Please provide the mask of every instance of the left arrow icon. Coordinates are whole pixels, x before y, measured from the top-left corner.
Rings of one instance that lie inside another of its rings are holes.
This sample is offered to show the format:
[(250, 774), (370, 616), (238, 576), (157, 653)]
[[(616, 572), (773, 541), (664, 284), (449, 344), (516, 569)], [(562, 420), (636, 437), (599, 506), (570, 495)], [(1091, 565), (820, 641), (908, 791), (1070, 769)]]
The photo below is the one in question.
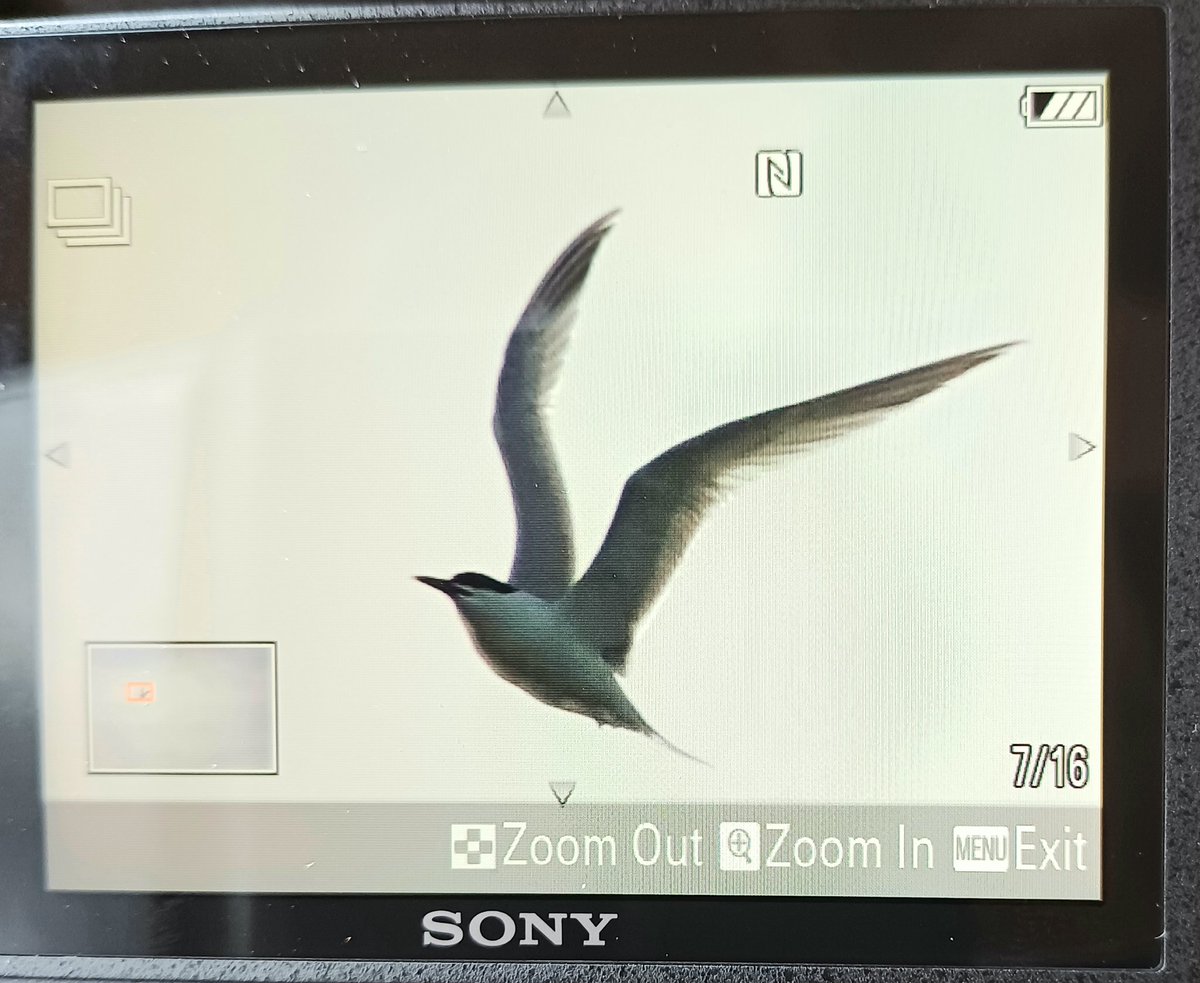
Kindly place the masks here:
[(70, 468), (71, 464), (70, 445), (67, 443), (62, 443), (52, 448), (43, 455), (53, 462), (65, 468)]

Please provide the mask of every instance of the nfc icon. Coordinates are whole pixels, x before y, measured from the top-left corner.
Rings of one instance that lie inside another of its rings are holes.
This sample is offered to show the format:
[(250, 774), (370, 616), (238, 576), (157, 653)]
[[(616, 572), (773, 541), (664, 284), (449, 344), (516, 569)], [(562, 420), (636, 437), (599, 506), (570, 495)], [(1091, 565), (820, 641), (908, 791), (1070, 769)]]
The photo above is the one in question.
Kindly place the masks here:
[(790, 150), (778, 150), (774, 151), (759, 151), (756, 157), (756, 193), (758, 197), (766, 198), (781, 197), (799, 197), (802, 190), (802, 157), (800, 151)]

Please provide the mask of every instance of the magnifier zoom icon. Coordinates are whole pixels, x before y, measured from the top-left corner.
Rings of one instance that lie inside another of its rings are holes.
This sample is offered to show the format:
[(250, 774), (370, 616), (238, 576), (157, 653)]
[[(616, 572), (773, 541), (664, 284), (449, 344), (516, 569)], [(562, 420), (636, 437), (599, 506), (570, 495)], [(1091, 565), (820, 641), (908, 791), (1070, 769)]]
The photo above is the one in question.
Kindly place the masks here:
[(750, 861), (752, 842), (751, 836), (747, 830), (741, 827), (737, 827), (729, 832), (727, 838), (728, 851), (733, 857)]

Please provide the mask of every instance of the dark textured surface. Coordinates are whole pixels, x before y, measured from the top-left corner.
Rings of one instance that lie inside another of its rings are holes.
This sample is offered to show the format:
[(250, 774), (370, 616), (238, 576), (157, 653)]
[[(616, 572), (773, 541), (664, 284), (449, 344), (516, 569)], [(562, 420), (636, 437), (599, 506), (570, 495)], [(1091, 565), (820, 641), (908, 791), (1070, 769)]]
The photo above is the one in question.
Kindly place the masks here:
[[(1167, 966), (1163, 972), (1065, 972), (720, 966), (683, 968), (643, 964), (580, 966), (506, 964), (250, 961), (0, 957), (0, 977), (16, 979), (241, 980), (287, 981), (294, 980), (598, 980), (798, 980), (1105, 980), (1164, 979), (1200, 983), (1200, 707), (1200, 664), (1195, 645), (1200, 574), (1200, 329), (1200, 103), (1200, 8), (1194, 0), (1171, 3), (1174, 148), (1171, 416), (1168, 565), (1167, 728), (1168, 797), (1166, 907)], [(357, 7), (308, 5), (257, 4), (250, 20), (266, 22), (443, 15), (524, 14), (569, 11), (639, 13), (810, 7), (926, 7), (952, 4), (861, 0), (857, 5), (825, 0), (793, 4), (740, 2), (700, 3), (677, 0), (643, 3), (620, 0), (610, 3), (459, 3), (365, 4)], [(154, 3), (18, 2), (1, 6), (0, 34), (44, 32), (53, 26), (40, 18), (48, 14), (83, 17), (73, 30), (138, 30), (170, 25), (213, 26), (247, 22), (224, 4), (172, 15), (153, 12)]]
[(1172, 10), (1173, 130), (1173, 213), (1170, 456), (1168, 506), (1167, 790), (1168, 794), (1166, 908), (1168, 966), (1190, 966), (1190, 980), (1200, 979), (1200, 751), (1200, 664), (1196, 644), (1198, 625), (1197, 585), (1200, 580), (1200, 275), (1200, 107), (1200, 10), (1195, 3), (1180, 3)]

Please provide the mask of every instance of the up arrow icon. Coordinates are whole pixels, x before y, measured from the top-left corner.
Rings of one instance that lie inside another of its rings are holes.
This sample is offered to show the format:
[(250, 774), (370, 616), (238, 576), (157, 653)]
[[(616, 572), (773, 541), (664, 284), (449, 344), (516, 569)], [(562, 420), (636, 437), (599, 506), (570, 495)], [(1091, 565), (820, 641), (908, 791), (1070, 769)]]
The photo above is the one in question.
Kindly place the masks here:
[(556, 90), (547, 104), (543, 113), (543, 117), (549, 119), (566, 119), (571, 117), (571, 113), (564, 100), (560, 92)]

